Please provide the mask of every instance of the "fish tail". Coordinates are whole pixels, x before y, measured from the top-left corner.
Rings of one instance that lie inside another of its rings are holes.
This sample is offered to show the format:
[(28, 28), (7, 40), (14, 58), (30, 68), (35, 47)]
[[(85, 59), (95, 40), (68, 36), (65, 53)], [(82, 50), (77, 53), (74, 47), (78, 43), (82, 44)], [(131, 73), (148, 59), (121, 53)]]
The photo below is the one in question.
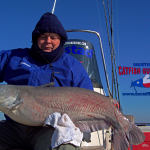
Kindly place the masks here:
[(129, 133), (129, 139), (131, 144), (135, 145), (142, 144), (140, 143), (144, 142), (145, 138), (145, 136), (141, 130), (133, 123), (131, 122), (132, 127)]
[(133, 145), (137, 145), (142, 143), (143, 141), (144, 143), (145, 137), (143, 133), (136, 125), (131, 122), (131, 127), (132, 127), (130, 131), (128, 133), (122, 134), (124, 133), (117, 131), (119, 130), (114, 130), (114, 134), (113, 141), (114, 150), (127, 150), (129, 147), (129, 143)]

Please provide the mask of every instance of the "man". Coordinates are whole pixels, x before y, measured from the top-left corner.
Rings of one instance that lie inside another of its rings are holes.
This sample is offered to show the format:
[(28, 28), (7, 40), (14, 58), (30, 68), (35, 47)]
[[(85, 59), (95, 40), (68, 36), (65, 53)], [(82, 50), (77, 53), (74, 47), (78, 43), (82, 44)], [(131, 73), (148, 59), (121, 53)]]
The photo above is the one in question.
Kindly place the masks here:
[[(63, 86), (80, 87), (89, 89), (93, 90), (93, 87), (91, 81), (88, 76), (81, 63), (71, 56), (63, 52), (65, 51), (63, 46), (67, 40), (67, 35), (62, 25), (55, 15), (49, 13), (45, 13), (38, 22), (32, 34), (32, 45), (31, 49), (27, 48), (23, 49), (17, 49), (5, 51), (0, 51), (0, 80), (1, 82), (5, 81), (9, 84), (18, 85), (22, 85), (39, 86), (50, 82), (54, 82), (56, 87)], [(0, 150), (13, 149), (22, 149), (45, 150), (51, 150), (51, 139), (54, 131), (54, 127), (33, 127), (20, 124), (14, 121), (5, 115), (7, 121), (0, 121)], [(72, 145), (66, 144), (68, 145), (62, 145), (55, 149), (81, 149)]]

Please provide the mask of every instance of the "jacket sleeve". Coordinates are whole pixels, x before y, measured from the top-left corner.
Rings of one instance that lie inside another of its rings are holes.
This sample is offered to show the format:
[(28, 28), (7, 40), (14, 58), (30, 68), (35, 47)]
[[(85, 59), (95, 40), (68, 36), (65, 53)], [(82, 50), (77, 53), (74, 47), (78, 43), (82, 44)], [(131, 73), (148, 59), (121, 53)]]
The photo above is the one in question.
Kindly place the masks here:
[(79, 87), (88, 89), (93, 90), (93, 87), (92, 82), (83, 66), (80, 62), (76, 63), (75, 62), (73, 77), (73, 86), (75, 87)]
[(3, 82), (4, 80), (5, 72), (7, 65), (8, 59), (9, 61), (9, 56), (11, 52), (9, 51), (1, 50), (0, 53), (0, 82)]

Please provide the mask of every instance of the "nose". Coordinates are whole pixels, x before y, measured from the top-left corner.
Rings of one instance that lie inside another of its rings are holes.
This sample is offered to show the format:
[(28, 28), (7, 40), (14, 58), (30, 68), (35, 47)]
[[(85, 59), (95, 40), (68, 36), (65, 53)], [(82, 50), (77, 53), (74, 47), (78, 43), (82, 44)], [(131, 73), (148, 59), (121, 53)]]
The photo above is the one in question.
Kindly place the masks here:
[(49, 36), (47, 36), (45, 40), (45, 42), (50, 43), (51, 43), (51, 37)]

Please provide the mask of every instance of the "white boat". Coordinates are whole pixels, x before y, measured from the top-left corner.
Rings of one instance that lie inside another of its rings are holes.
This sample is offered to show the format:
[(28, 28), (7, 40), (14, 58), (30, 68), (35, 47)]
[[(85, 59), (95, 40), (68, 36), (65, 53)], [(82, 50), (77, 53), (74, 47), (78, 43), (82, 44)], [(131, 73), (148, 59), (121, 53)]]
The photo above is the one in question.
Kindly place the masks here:
[[(105, 95), (105, 94), (101, 81), (97, 63), (96, 59), (95, 52), (93, 45), (89, 41), (78, 39), (69, 39), (66, 43), (64, 47), (65, 47), (65, 52), (71, 55), (81, 62), (88, 74), (93, 84), (94, 90), (94, 91), (102, 94)], [(98, 149), (105, 150), (103, 149), (111, 150), (111, 128), (107, 129), (109, 130), (103, 130), (91, 133), (90, 142), (83, 141), (81, 144), (81, 148), (83, 149), (94, 150)], [(94, 33), (98, 35), (99, 35), (97, 32), (89, 30), (67, 30), (67, 32), (85, 32)], [(104, 64), (105, 62), (105, 58), (103, 58)], [(89, 134), (86, 135), (89, 136)], [(103, 55), (103, 50), (102, 53)], [(99, 41), (101, 41), (100, 39)], [(109, 83), (108, 84), (109, 86)]]

